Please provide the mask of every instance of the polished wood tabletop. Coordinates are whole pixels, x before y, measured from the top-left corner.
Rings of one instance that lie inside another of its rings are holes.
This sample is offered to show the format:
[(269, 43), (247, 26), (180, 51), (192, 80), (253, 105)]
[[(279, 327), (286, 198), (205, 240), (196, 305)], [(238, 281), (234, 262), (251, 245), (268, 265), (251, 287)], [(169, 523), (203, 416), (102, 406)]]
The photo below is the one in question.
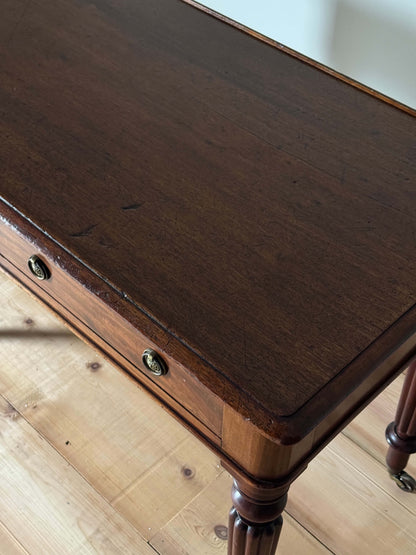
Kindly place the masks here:
[[(2, 266), (44, 300), (75, 329), (138, 379), (239, 470), (255, 479), (279, 479), (299, 466), (398, 374), (415, 352), (416, 128), (414, 114), (299, 57), (178, 0), (96, 1), (69, 0), (34, 2), (0, 0), (0, 187), (3, 230), (0, 234)], [(274, 445), (307, 444), (276, 471), (246, 457), (237, 444), (245, 434), (242, 423)], [(147, 340), (173, 370), (164, 376), (147, 375), (140, 356)], [(38, 281), (29, 274), (27, 257), (36, 254), (52, 267), (50, 280)], [(132, 344), (135, 329), (140, 331), (139, 348)]]

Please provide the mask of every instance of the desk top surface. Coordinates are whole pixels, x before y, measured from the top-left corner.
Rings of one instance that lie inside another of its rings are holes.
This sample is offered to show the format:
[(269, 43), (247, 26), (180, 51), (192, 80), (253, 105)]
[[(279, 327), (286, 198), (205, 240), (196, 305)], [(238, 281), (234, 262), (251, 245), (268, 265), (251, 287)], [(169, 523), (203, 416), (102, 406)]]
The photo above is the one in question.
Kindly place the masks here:
[[(382, 334), (415, 304), (416, 170), (416, 127), (414, 117), (178, 0), (33, 1), (0, 0), (0, 137), (1, 197), (119, 291), (224, 377), (224, 391), (235, 388), (276, 417), (292, 415), (355, 364), (358, 355), (375, 346)], [(384, 345), (387, 350), (396, 347), (397, 333)]]

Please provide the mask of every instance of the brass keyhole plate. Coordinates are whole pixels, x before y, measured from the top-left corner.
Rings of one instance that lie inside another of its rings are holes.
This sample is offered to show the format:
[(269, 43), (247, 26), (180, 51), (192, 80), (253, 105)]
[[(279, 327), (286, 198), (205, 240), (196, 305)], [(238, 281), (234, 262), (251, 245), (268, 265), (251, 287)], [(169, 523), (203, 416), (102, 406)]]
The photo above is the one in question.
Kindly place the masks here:
[(143, 353), (142, 357), (143, 363), (147, 369), (153, 374), (157, 376), (165, 375), (168, 371), (166, 364), (162, 358), (152, 349), (146, 349)]

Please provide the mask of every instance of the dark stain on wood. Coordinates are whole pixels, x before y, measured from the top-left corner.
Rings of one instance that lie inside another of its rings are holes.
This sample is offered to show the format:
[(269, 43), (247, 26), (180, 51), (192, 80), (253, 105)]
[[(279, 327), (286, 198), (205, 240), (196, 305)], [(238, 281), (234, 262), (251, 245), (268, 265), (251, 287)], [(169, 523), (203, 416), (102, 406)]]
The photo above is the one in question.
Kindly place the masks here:
[(79, 237), (85, 237), (91, 234), (91, 233), (95, 227), (99, 224), (95, 224), (90, 226), (85, 229), (75, 233), (70, 234), (70, 237), (78, 238)]
[(6, 406), (4, 410), (4, 415), (12, 420), (17, 420), (21, 416), (20, 414), (14, 406), (10, 403), (6, 401)]
[(228, 529), (226, 526), (222, 525), (216, 525), (214, 528), (214, 532), (216, 536), (220, 539), (225, 541), (226, 540), (228, 539)]
[(186, 478), (184, 479), (191, 479), (194, 477), (195, 473), (195, 471), (191, 468), (185, 465), (184, 465), (181, 470), (182, 475)]
[(130, 211), (135, 210), (143, 206), (144, 202), (140, 203), (136, 203), (129, 205), (121, 207), (122, 210), (125, 211)]
[(91, 370), (92, 373), (96, 372), (101, 368), (101, 364), (97, 362), (88, 362), (86, 366), (87, 366), (87, 368)]
[[(174, 339), (169, 348), (173, 357), (183, 356), (192, 377), (240, 413), (280, 439), (288, 426), (315, 426), (331, 411), (364, 381), (373, 364), (398, 347), (406, 335), (396, 329), (413, 330), (416, 320), (410, 310), (416, 298), (414, 240), (416, 191), (411, 185), (416, 171), (415, 120), (411, 116), (279, 50), (179, 2), (159, 0), (162, 19), (152, 0), (127, 0), (119, 11), (113, 2), (100, 2), (92, 13), (83, 4), (64, 1), (40, 4), (32, 14), (25, 33), (15, 33), (12, 45), (1, 44), (0, 127), (0, 164), (6, 168), (2, 180), (2, 198), (19, 213), (28, 215), (45, 243), (48, 236), (54, 238), (53, 257), (73, 256), (66, 272), (80, 283), (85, 276), (85, 297), (95, 302), (87, 290), (95, 277), (115, 287), (122, 299), (114, 304), (134, 328), (144, 314), (143, 335), (170, 333)], [(195, 394), (168, 389), (199, 416)], [(153, 209), (140, 211), (140, 217), (122, 217), (122, 207), (130, 209), (142, 199)], [(9, 10), (3, 10), (0, 29), (13, 29), (18, 17)], [(68, 296), (68, 307), (83, 315), (85, 298)], [(111, 341), (124, 345), (125, 324), (111, 330)], [(86, 322), (98, 333), (113, 324), (95, 320)], [(36, 287), (54, 288), (57, 278)], [(111, 250), (103, 248), (98, 239), (104, 237)], [(65, 296), (68, 283), (54, 294)], [(179, 386), (172, 374), (170, 388)], [(100, 233), (91, 233), (99, 221)], [(285, 440), (299, 437), (292, 431)]]

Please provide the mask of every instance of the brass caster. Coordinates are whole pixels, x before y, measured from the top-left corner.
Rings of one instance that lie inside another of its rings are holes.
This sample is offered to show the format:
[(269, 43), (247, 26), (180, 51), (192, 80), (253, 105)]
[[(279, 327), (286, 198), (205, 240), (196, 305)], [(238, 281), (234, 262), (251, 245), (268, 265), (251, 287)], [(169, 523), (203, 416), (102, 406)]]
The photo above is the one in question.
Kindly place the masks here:
[(397, 474), (392, 474), (390, 475), (400, 489), (407, 492), (416, 492), (416, 481), (414, 478), (404, 471), (402, 471)]

